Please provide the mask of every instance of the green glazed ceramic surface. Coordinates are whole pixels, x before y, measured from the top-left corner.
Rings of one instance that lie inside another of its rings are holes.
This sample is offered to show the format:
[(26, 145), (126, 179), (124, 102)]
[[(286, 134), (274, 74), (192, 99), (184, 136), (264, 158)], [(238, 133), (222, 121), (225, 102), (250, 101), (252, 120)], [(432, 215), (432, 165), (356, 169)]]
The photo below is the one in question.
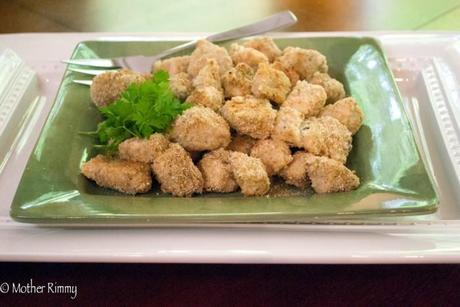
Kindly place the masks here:
[[(303, 221), (315, 218), (329, 218), (399, 214), (419, 214), (435, 212), (438, 200), (435, 191), (420, 156), (396, 86), (380, 46), (372, 38), (342, 37), (294, 38), (276, 40), (280, 47), (293, 46), (316, 49), (327, 56), (331, 75), (343, 82), (348, 94), (356, 98), (365, 115), (364, 125), (354, 137), (352, 151), (347, 162), (349, 168), (356, 171), (361, 180), (360, 188), (352, 192), (318, 195), (309, 190), (299, 193), (278, 193), (274, 190), (270, 197), (243, 197), (240, 193), (222, 194), (207, 194), (190, 198), (174, 198), (167, 194), (159, 193), (157, 183), (151, 193), (137, 196), (129, 196), (98, 187), (80, 174), (80, 165), (93, 155), (92, 146), (94, 139), (77, 134), (81, 131), (94, 130), (101, 118), (96, 108), (90, 101), (89, 88), (72, 83), (72, 79), (81, 79), (86, 76), (67, 71), (63, 80), (54, 105), (24, 172), (11, 209), (11, 216), (17, 221), (37, 223), (107, 223), (111, 224), (164, 223)], [(114, 57), (136, 54), (154, 54), (179, 42), (153, 41), (91, 41), (78, 44), (72, 58)]]

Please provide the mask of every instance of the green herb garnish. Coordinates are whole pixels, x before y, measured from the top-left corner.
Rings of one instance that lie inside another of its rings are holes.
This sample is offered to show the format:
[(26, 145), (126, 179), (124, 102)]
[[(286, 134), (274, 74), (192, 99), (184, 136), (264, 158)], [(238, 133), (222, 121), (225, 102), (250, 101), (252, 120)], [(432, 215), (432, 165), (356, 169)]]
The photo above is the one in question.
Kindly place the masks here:
[(183, 103), (175, 97), (169, 86), (169, 74), (165, 71), (159, 71), (153, 75), (153, 77), (140, 84), (132, 84), (124, 91), (118, 100), (100, 109), (105, 120), (98, 124), (97, 130), (86, 134), (92, 134), (97, 136), (101, 144), (95, 146), (103, 149), (109, 152), (113, 152), (117, 150), (119, 144), (125, 140), (132, 137), (147, 138), (153, 133), (158, 132), (163, 132), (168, 129), (175, 118), (192, 105)]

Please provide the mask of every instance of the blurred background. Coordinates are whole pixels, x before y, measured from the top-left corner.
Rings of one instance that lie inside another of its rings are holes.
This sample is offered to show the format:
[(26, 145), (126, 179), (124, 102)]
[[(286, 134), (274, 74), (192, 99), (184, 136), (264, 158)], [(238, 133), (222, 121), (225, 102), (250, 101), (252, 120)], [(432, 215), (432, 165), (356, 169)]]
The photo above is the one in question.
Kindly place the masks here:
[(1, 0), (0, 5), (0, 33), (29, 32), (154, 32), (165, 31), (188, 32), (216, 32), (249, 23), (281, 10), (290, 9), (298, 16), (299, 22), (289, 31), (349, 31), (374, 30), (460, 30), (460, 0), (302, 0), (152, 0), (81, 0), (77, 1), (63, 0)]

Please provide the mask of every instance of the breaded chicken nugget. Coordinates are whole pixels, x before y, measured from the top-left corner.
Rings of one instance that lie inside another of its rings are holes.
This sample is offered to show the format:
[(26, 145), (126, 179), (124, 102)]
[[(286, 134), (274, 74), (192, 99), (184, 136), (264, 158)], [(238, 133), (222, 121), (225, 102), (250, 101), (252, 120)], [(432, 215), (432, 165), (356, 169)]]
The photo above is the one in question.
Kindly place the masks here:
[(223, 105), (224, 99), (222, 92), (214, 87), (210, 86), (204, 87), (199, 87), (193, 90), (191, 94), (187, 97), (186, 102), (195, 105), (200, 106), (207, 107), (217, 112)]
[(291, 69), (295, 71), (299, 76), (301, 80), (308, 80), (312, 77), (315, 72), (327, 72), (328, 68), (327, 64), (326, 57), (319, 52), (315, 50), (309, 49), (304, 49), (297, 47), (288, 47), (283, 50), (283, 54), (275, 60), (280, 63), (282, 67), (289, 70)]
[(202, 87), (206, 87), (210, 86), (215, 88), (220, 91), (222, 90), (221, 80), (220, 73), (220, 69), (219, 65), (216, 60), (212, 58), (213, 59), (208, 59), (206, 65), (202, 67), (197, 76), (193, 80), (193, 86), (196, 88)]
[(159, 157), (155, 158), (152, 168), (154, 175), (161, 186), (161, 190), (166, 193), (170, 193), (174, 196), (190, 196), (195, 193), (202, 193), (203, 187), (203, 178), (201, 173), (194, 164), (188, 153), (178, 144), (173, 143), (169, 146), (167, 150), (162, 153)]
[(160, 70), (164, 70), (168, 72), (170, 76), (180, 73), (186, 73), (189, 65), (190, 60), (190, 56), (179, 56), (177, 57), (173, 57), (163, 60), (156, 61), (153, 65), (152, 70), (152, 72), (156, 72)]
[(274, 128), (271, 136), (273, 139), (283, 141), (291, 145), (298, 146), (301, 140), (300, 127), (304, 119), (302, 113), (293, 108), (283, 106), (278, 110)]
[(249, 65), (252, 69), (257, 69), (260, 63), (264, 63), (268, 64), (269, 62), (268, 58), (261, 52), (253, 48), (247, 47), (235, 43), (230, 46), (229, 52), (234, 64), (236, 65), (242, 63)]
[(364, 115), (354, 98), (350, 97), (340, 100), (330, 105), (326, 106), (320, 116), (330, 116), (336, 119), (348, 128), (353, 135), (359, 130), (362, 124)]
[(222, 47), (217, 46), (206, 40), (199, 40), (196, 45), (196, 48), (193, 52), (190, 57), (190, 63), (188, 67), (188, 73), (194, 78), (199, 72), (207, 63), (208, 59), (215, 59), (219, 65), (221, 75), (233, 67), (232, 59), (231, 59), (226, 49)]
[(251, 94), (252, 81), (255, 73), (253, 69), (248, 65), (244, 63), (240, 63), (225, 73), (222, 78), (222, 84), (224, 91), (225, 97), (230, 98), (236, 96), (245, 96)]
[(322, 86), (326, 92), (327, 96), (327, 100), (326, 103), (330, 104), (345, 97), (345, 92), (343, 84), (337, 80), (329, 76), (327, 73), (315, 72), (312, 77), (309, 81), (310, 83)]
[(285, 142), (271, 139), (266, 139), (264, 140), (260, 140), (252, 147), (251, 152), (251, 157), (259, 158), (263, 163), (266, 169), (268, 176), (270, 176), (278, 174), (280, 170), (287, 166), (293, 159), (289, 147)]
[(205, 191), (226, 193), (232, 192), (238, 189), (238, 185), (233, 177), (232, 169), (229, 163), (229, 156), (230, 152), (225, 150), (223, 148), (205, 154), (199, 163), (198, 166), (203, 176), (204, 182), (204, 187)]
[(284, 67), (282, 63), (277, 59), (275, 59), (275, 60), (271, 65), (270, 64), (271, 68), (279, 70), (285, 73), (285, 74), (289, 79), (291, 83), (291, 86), (296, 84), (300, 79), (300, 77), (298, 73), (291, 67)]
[(118, 145), (118, 149), (120, 158), (125, 160), (141, 162), (148, 163), (152, 163), (155, 157), (159, 156), (163, 152), (167, 149), (170, 143), (164, 135), (160, 133), (154, 133), (147, 139), (141, 139), (136, 137), (128, 139), (124, 141)]
[(231, 143), (227, 146), (227, 150), (228, 150), (245, 153), (245, 154), (249, 155), (252, 148), (257, 141), (258, 140), (254, 139), (247, 135), (242, 135), (238, 134), (232, 139)]
[(345, 163), (348, 155), (352, 147), (352, 137), (350, 131), (336, 119), (328, 116), (318, 118), (313, 117), (304, 121), (301, 126), (301, 141), (299, 145), (311, 153), (318, 156), (326, 156), (336, 160), (343, 164)]
[(212, 109), (200, 106), (195, 106), (189, 109), (188, 109), (173, 122), (170, 132), (171, 139), (177, 142), (186, 149), (192, 151), (197, 151), (212, 150), (227, 146), (231, 140), (230, 128), (226, 121), (218, 114), (212, 110)]
[(239, 152), (231, 152), (229, 160), (234, 177), (240, 188), (242, 193), (246, 196), (260, 196), (268, 193), (270, 186), (270, 181), (263, 164), (261, 160)]
[(327, 96), (325, 90), (321, 86), (317, 85), (310, 84), (306, 81), (298, 81), (292, 91), (282, 105), (285, 107), (290, 107), (296, 109), (302, 113), (305, 118), (318, 115), (321, 111), (326, 101)]
[(102, 107), (115, 101), (121, 96), (122, 92), (126, 90), (132, 83), (143, 83), (146, 79), (144, 75), (131, 71), (127, 69), (122, 69), (122, 70), (107, 72), (98, 75), (94, 77), (90, 88), (90, 92), (91, 98), (95, 105), (99, 107)]
[(311, 185), (316, 193), (326, 193), (350, 191), (357, 188), (361, 182), (354, 172), (348, 169), (347, 167), (335, 160), (324, 157), (318, 157), (312, 163), (308, 165), (308, 175), (311, 181)]
[(187, 73), (182, 72), (172, 75), (170, 75), (169, 82), (170, 88), (174, 94), (178, 99), (184, 100), (189, 96), (193, 89), (192, 83)]
[(222, 116), (227, 120), (231, 127), (241, 134), (246, 134), (257, 139), (263, 139), (269, 137), (273, 129), (276, 116), (276, 112), (272, 107), (269, 101), (265, 99), (260, 99), (249, 96), (242, 97), (240, 96), (235, 96), (231, 100), (227, 101), (221, 109)]
[(318, 157), (306, 152), (302, 151), (298, 151), (293, 155), (293, 159), (290, 164), (281, 170), (279, 174), (288, 184), (293, 185), (299, 188), (304, 189), (310, 186), (311, 182), (308, 175), (308, 166), (312, 164)]
[(253, 80), (252, 88), (252, 92), (255, 97), (268, 99), (278, 104), (282, 104), (285, 100), (287, 95), (291, 89), (291, 84), (289, 78), (281, 71), (273, 68), (269, 65), (265, 63), (260, 63)]
[(267, 57), (270, 62), (274, 61), (276, 57), (280, 56), (282, 53), (271, 37), (265, 36), (261, 36), (263, 37), (258, 37), (250, 40), (243, 43), (243, 46), (253, 48), (263, 53)]
[(82, 165), (81, 171), (84, 176), (96, 182), (100, 186), (113, 189), (125, 193), (130, 194), (143, 193), (148, 191), (151, 189), (152, 181), (150, 167), (144, 163), (124, 160), (107, 157), (103, 155), (98, 155)]

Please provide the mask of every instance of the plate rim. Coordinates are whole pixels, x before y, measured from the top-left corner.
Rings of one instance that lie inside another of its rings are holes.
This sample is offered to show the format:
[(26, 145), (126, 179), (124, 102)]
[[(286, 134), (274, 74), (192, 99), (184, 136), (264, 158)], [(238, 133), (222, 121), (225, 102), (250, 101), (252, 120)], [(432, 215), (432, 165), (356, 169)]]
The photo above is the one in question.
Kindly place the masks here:
[[(34, 223), (41, 224), (49, 222), (52, 224), (58, 224), (64, 222), (69, 226), (74, 224), (68, 221), (75, 222), (75, 225), (80, 225), (88, 222), (96, 224), (103, 223), (108, 220), (117, 222), (116, 224), (125, 225), (124, 220), (128, 223), (139, 221), (147, 221), (149, 225), (169, 225), (177, 223), (184, 224), (184, 222), (190, 221), (190, 216), (181, 218), (174, 220), (168, 217), (169, 221), (162, 223), (157, 221), (152, 223), (148, 221), (165, 218), (164, 216), (156, 214), (153, 216), (143, 218), (126, 216), (106, 216), (102, 215), (94, 216), (66, 217), (40, 216), (20, 215), (24, 210), (19, 206), (15, 206), (16, 194), (10, 208), (10, 215), (15, 221), (27, 223)], [(366, 35), (331, 35), (323, 36), (319, 35), (309, 36), (284, 36), (280, 32), (279, 35), (274, 35), (273, 39), (299, 39), (303, 38), (308, 39), (356, 39), (371, 43), (376, 48), (383, 60), (384, 67), (387, 73), (389, 73), (392, 89), (394, 89), (399, 104), (407, 120), (406, 111), (404, 107), (401, 94), (395, 80), (394, 74), (390, 67), (386, 53), (383, 48), (381, 40), (375, 37)], [(424, 211), (417, 211), (417, 207), (412, 207), (408, 209), (402, 208), (398, 208), (393, 211), (386, 210), (382, 216), (400, 216), (409, 215), (415, 211), (419, 215), (431, 214), (437, 211), (439, 203), (439, 197), (437, 188), (431, 174), (428, 170), (425, 161), (423, 161), (419, 146), (415, 143), (413, 124), (408, 119), (406, 124), (410, 125), (412, 142), (414, 142), (417, 153), (433, 189), (434, 195), (429, 204), (423, 206)], [(81, 46), (86, 44), (97, 43), (141, 43), (164, 42), (177, 42), (186, 41), (181, 38), (173, 40), (169, 37), (161, 37), (150, 40), (139, 40), (135, 37), (131, 39), (113, 40), (109, 39), (103, 40), (92, 39), (79, 41), (73, 49), (71, 57), (73, 59)], [(297, 215), (307, 217), (301, 221), (317, 219), (318, 218), (333, 219), (338, 217), (354, 215), (356, 217), (365, 218), (379, 213), (383, 209), (377, 209), (373, 210), (362, 210), (357, 213), (351, 211), (347, 213), (336, 212), (327, 214), (305, 215), (305, 213), (288, 213), (284, 212), (279, 214), (280, 216), (287, 215)], [(41, 135), (47, 124), (63, 87), (66, 77), (70, 72), (67, 65), (51, 107), (34, 147), (40, 142)], [(204, 220), (192, 221), (193, 224), (206, 223), (216, 224), (249, 223), (258, 223), (261, 221), (232, 221), (228, 222), (222, 221), (211, 222)], [(266, 220), (268, 223), (273, 222), (286, 222), (286, 219), (276, 219), (272, 220)], [(266, 216), (274, 216), (271, 214), (263, 212), (259, 215)], [(27, 169), (26, 165), (26, 169), (22, 175), (23, 177)]]

